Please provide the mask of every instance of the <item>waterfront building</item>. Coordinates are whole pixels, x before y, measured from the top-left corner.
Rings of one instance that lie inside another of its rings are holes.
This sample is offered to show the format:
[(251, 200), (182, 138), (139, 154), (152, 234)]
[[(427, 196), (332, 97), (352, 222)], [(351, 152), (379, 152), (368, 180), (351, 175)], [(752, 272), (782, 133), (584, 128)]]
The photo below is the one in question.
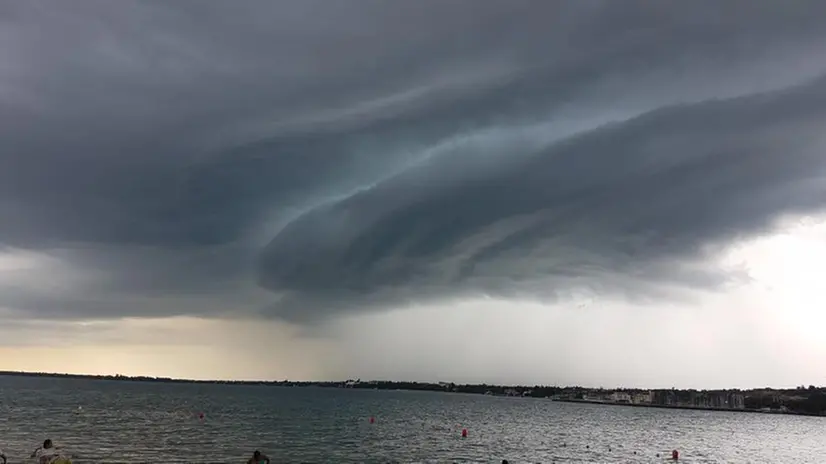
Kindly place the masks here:
[(733, 409), (745, 409), (745, 395), (738, 393), (729, 393), (728, 403), (729, 407)]
[(677, 405), (677, 396), (673, 390), (658, 390), (653, 393), (653, 403), (659, 405), (669, 406), (673, 406)]
[(631, 402), (635, 404), (650, 404), (654, 403), (654, 397), (653, 392), (649, 391), (639, 392), (632, 395)]
[(631, 403), (632, 398), (630, 394), (626, 392), (612, 392), (610, 400), (617, 403)]

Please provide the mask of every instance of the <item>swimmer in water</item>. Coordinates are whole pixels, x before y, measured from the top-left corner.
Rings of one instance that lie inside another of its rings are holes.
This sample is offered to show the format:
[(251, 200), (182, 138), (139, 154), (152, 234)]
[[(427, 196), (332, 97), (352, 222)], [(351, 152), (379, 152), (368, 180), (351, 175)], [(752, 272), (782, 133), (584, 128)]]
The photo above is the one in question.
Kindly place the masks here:
[(259, 451), (255, 450), (252, 457), (247, 462), (247, 464), (270, 464), (270, 458)]
[(6, 456), (2, 450), (1, 448), (0, 450), (0, 462), (1, 460), (3, 464), (5, 464), (7, 463), (7, 459)]
[(51, 439), (46, 439), (43, 443), (42, 447), (39, 447), (32, 453), (31, 458), (38, 458), (38, 464), (49, 464), (59, 456), (59, 452), (56, 447), (55, 448)]

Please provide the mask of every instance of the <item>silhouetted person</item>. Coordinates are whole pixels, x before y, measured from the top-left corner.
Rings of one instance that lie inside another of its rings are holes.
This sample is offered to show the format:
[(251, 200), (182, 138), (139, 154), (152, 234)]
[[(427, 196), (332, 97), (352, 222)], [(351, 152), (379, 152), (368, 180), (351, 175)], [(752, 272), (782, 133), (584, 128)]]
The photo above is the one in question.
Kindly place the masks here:
[(270, 458), (259, 451), (255, 450), (252, 457), (247, 462), (247, 464), (270, 464)]

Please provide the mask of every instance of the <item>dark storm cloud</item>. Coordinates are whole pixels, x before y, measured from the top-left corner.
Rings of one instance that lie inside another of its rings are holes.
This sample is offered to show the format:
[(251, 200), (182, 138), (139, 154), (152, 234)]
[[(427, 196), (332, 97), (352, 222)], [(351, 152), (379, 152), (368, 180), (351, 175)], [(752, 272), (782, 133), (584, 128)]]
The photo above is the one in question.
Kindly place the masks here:
[[(769, 228), (771, 220), (785, 212), (808, 212), (823, 207), (826, 196), (826, 166), (822, 153), (825, 141), (819, 123), (826, 115), (826, 80), (785, 92), (663, 109), (538, 149), (526, 156), (489, 169), (455, 165), (451, 159), (437, 160), (347, 199), (314, 210), (287, 226), (269, 245), (264, 262), (264, 282), (273, 289), (297, 292), (316, 304), (340, 306), (361, 295), (396, 299), (400, 294), (414, 301), (418, 295), (436, 296), (494, 294), (552, 295), (586, 277), (610, 285), (603, 277), (622, 275), (643, 280), (708, 286), (721, 283), (715, 269), (690, 269), (679, 265), (703, 256), (706, 247)], [(519, 152), (518, 143), (509, 149)]]
[(558, 295), (571, 285), (654, 296), (660, 283), (712, 287), (728, 277), (700, 266), (708, 247), (763, 230), (779, 213), (817, 210), (821, 205), (823, 91), (826, 5), (821, 2), (524, 2), (516, 1), (306, 2), (18, 2), (0, 6), (0, 244), (44, 251), (87, 276), (81, 285), (51, 293), (17, 285), (0, 305), (66, 316), (215, 312), (198, 306), (140, 308), (172, 296), (238, 292), (256, 282), (272, 292), (274, 314), (296, 319), (318, 317), (330, 311), (481, 294), (521, 297)]

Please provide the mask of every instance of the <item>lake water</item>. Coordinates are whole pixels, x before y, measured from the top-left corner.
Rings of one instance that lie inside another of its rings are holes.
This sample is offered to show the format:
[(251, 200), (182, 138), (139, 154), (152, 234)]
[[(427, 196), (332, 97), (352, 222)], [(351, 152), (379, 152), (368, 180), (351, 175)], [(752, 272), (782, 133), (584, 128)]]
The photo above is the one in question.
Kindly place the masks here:
[[(0, 376), (0, 446), (15, 464), (48, 437), (73, 455), (76, 463), (110, 462), (129, 463), (242, 463), (255, 448), (267, 453), (277, 463), (386, 463), (499, 462), (506, 458), (512, 463), (642, 463), (665, 462), (673, 448), (681, 451), (681, 463), (826, 463), (826, 418), (636, 408), (557, 403), (542, 399), (493, 397), (441, 393), (124, 382)], [(469, 437), (461, 439), (461, 428), (467, 428)], [(198, 417), (200, 410), (206, 415), (202, 422)]]

